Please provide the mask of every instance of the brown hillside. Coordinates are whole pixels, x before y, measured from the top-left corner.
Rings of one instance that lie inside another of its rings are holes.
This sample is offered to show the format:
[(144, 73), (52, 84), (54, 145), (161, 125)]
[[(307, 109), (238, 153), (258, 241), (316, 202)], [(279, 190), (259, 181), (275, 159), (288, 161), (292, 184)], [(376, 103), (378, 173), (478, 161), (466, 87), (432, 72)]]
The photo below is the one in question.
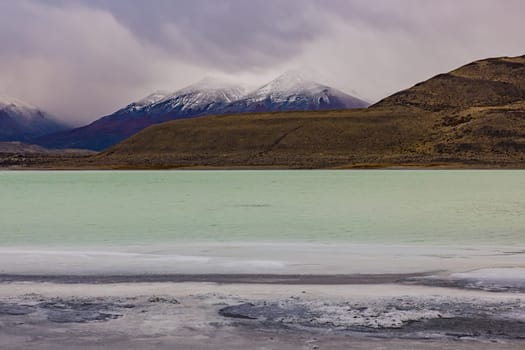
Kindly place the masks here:
[(494, 58), (473, 62), (451, 72), (438, 75), (409, 89), (401, 91), (382, 100), (373, 107), (396, 106), (413, 106), (434, 112), (455, 109), (464, 109), (470, 107), (493, 106), (505, 105), (525, 99), (525, 56), (513, 58)]
[(525, 56), (513, 58), (493, 58), (472, 63), (446, 74), (442, 74), (384, 99), (369, 109), (321, 112), (298, 112), (217, 116), (175, 121), (153, 126), (135, 135), (93, 159), (94, 163), (122, 167), (238, 166), (275, 166), (297, 168), (311, 168), (392, 165), (422, 165), (441, 164), (459, 166), (524, 167), (525, 151)]
[(361, 110), (357, 111), (303, 112), (208, 117), (170, 122), (149, 128), (145, 131), (134, 136), (101, 155), (101, 159), (110, 160), (135, 166), (150, 164), (161, 167), (174, 165), (193, 166), (205, 165), (214, 166), (282, 166), (296, 168), (309, 168), (332, 167), (348, 163), (367, 162), (372, 158), (379, 160), (390, 157), (396, 158), (411, 152), (405, 146), (414, 144), (420, 136), (419, 120), (408, 111), (392, 111)]

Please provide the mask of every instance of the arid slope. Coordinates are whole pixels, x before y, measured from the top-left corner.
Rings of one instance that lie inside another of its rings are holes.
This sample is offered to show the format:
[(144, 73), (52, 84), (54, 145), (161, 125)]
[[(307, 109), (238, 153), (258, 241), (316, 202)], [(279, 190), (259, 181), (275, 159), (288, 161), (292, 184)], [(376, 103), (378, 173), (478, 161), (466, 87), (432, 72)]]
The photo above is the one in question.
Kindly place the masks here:
[(217, 116), (175, 121), (153, 126), (137, 134), (94, 158), (91, 162), (105, 166), (151, 168), (202, 166), (256, 166), (300, 168), (322, 168), (329, 167), (431, 165), (489, 167), (524, 167), (525, 153), (525, 56), (510, 58), (493, 58), (474, 62), (448, 73), (440, 75), (386, 98), (368, 109), (337, 111), (276, 113)]

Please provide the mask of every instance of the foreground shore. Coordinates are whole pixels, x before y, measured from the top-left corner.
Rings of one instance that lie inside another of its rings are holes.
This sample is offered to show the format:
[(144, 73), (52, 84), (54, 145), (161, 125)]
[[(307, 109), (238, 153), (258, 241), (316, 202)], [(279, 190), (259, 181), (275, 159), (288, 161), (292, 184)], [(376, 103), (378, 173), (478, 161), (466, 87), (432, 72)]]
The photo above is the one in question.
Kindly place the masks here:
[(369, 284), (365, 283), (330, 285), (321, 284), (213, 283), (146, 283), (138, 280), (134, 283), (95, 283), (3, 282), (0, 286), (0, 347), (7, 349), (55, 349), (58, 343), (64, 349), (166, 349), (170, 348), (217, 349), (431, 349), (443, 348), (464, 349), (522, 349), (525, 344), (525, 299), (523, 293), (496, 293), (478, 290), (394, 284)]
[(525, 348), (525, 282), (524, 247), (483, 245), (467, 246), (307, 243), (200, 242), (156, 245), (83, 247), (3, 247), (0, 253), (0, 349), (57, 349), (57, 344), (66, 349), (319, 349), (454, 349), (475, 350), (501, 349), (516, 350)]
[(466, 349), (522, 349), (525, 345), (525, 270), (522, 257), (525, 252), (521, 247), (423, 247), (386, 245), (282, 244), (230, 243), (193, 243), (158, 246), (77, 250), (61, 248), (16, 247), (0, 249), (0, 349), (57, 349), (57, 344), (66, 349), (347, 349)]

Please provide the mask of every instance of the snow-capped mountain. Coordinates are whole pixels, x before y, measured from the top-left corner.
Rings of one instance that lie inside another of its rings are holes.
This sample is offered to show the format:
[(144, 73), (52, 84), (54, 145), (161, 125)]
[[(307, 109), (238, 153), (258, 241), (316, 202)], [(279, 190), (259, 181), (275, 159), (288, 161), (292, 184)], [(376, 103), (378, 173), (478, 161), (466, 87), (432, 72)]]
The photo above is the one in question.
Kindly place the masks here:
[(102, 150), (115, 144), (151, 125), (171, 120), (194, 117), (203, 115), (218, 114), (225, 106), (238, 99), (244, 94), (244, 88), (212, 78), (206, 78), (198, 82), (172, 93), (156, 92), (128, 105), (112, 114), (104, 117), (86, 126), (62, 133), (58, 133), (33, 140), (37, 144), (51, 148), (72, 148)]
[[(173, 93), (158, 91), (151, 94), (138, 101), (132, 103), (113, 114), (129, 114), (142, 115), (146, 114), (151, 118), (163, 117), (169, 114), (174, 115), (179, 118), (186, 116), (196, 116), (201, 114), (205, 114), (209, 111), (215, 112), (234, 101), (238, 100), (245, 94), (245, 90), (239, 86), (213, 78), (206, 78)], [(110, 118), (114, 115), (111, 115), (105, 118)]]
[(86, 126), (68, 131), (50, 135), (34, 140), (34, 143), (50, 148), (77, 148), (97, 150), (102, 150), (115, 144), (151, 125), (171, 120), (208, 115), (215, 115), (229, 113), (239, 113), (273, 111), (308, 110), (360, 108), (368, 106), (368, 103), (327, 86), (308, 80), (293, 72), (289, 72), (268, 83), (252, 92), (246, 93), (245, 89), (239, 86), (213, 78), (206, 78), (196, 83), (172, 93), (156, 92)]
[(369, 103), (330, 87), (307, 79), (297, 72), (291, 71), (282, 75), (229, 105), (226, 110), (229, 112), (256, 112), (279, 111), (309, 110), (346, 109), (367, 107)]
[(142, 110), (149, 107), (162, 100), (169, 95), (170, 95), (170, 93), (162, 91), (157, 91), (145, 97), (138, 101), (132, 103), (124, 108), (125, 110), (132, 111), (137, 111)]
[(66, 129), (66, 126), (54, 119), (51, 115), (32, 105), (12, 97), (5, 95), (0, 95), (0, 141), (24, 141), (36, 137)]
[(179, 118), (187, 116), (195, 116), (216, 113), (226, 106), (242, 97), (246, 93), (243, 87), (212, 78), (206, 78), (196, 83), (167, 96), (151, 105), (148, 109), (149, 113), (156, 116), (169, 115), (175, 116)]

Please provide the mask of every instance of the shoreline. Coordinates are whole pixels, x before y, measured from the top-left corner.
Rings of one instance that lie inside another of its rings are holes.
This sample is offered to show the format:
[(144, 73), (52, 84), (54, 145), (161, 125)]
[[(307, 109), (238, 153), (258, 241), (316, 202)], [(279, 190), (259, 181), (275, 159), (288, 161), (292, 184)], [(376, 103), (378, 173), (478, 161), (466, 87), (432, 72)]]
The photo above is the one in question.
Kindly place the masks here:
[[(171, 246), (140, 246), (110, 251), (96, 249), (88, 251), (14, 247), (0, 249), (0, 347), (45, 350), (55, 349), (57, 343), (71, 349), (91, 349), (110, 348), (119, 350), (188, 348), (200, 350), (223, 349), (335, 349), (400, 350), (404, 349), (433, 350), (445, 347), (467, 350), (521, 350), (525, 345), (525, 269), (522, 258), (525, 251), (517, 247), (421, 247), (368, 244), (354, 245), (235, 242), (206, 244), (194, 242)], [(329, 273), (333, 267), (344, 273)], [(391, 266), (383, 261), (396, 261)]]
[(321, 275), (299, 274), (294, 275), (284, 274), (148, 274), (134, 275), (130, 274), (110, 275), (54, 275), (22, 274), (18, 275), (8, 274), (0, 274), (0, 283), (19, 283), (23, 282), (36, 283), (79, 284), (99, 284), (144, 283), (205, 283), (228, 284), (242, 284), (255, 285), (259, 284), (272, 285), (319, 285), (323, 286), (338, 285), (365, 285), (405, 283), (429, 276), (435, 272), (426, 273), (396, 274), (364, 274), (342, 275)]
[[(511, 246), (437, 246), (370, 244), (274, 243), (251, 242), (205, 243), (192, 242), (169, 245), (114, 247), (67, 248), (23, 247), (0, 248), (0, 283), (53, 283), (74, 285), (79, 284), (104, 284), (135, 283), (139, 284), (162, 283), (215, 283), (221, 285), (241, 284), (252, 285), (318, 285), (328, 287), (334, 285), (373, 285), (394, 284), (410, 286), (424, 286), (462, 290), (478, 290), (503, 293), (525, 293), (525, 268), (523, 247)], [(386, 265), (383, 261), (391, 261), (396, 263)]]
[(511, 164), (501, 163), (494, 164), (490, 163), (420, 163), (414, 164), (380, 163), (343, 165), (331, 167), (292, 167), (284, 165), (265, 165), (257, 166), (243, 165), (235, 166), (227, 165), (223, 166), (195, 165), (191, 166), (185, 165), (149, 166), (107, 165), (101, 165), (95, 166), (89, 165), (71, 166), (67, 165), (37, 166), (0, 166), (0, 171), (168, 171), (208, 171), (221, 170), (225, 171), (256, 170), (262, 171), (283, 170), (289, 171), (294, 170), (300, 171), (309, 170), (338, 170), (342, 171), (349, 170), (525, 170), (525, 163), (509, 163)]
[(446, 247), (372, 244), (260, 243), (255, 242), (203, 243), (192, 242), (186, 244), (139, 246), (109, 250), (105, 247), (78, 250), (37, 247), (0, 248), (0, 347), (45, 350), (55, 349), (57, 344), (70, 349), (93, 349), (109, 348), (118, 350), (190, 348), (200, 350), (223, 349), (241, 350), (248, 349), (315, 349), (400, 350), (408, 349), (431, 350), (450, 348), (468, 350), (521, 350), (525, 345), (525, 281), (524, 249), (514, 246)]
[(49, 154), (19, 153), (0, 153), (0, 170), (31, 170), (65, 171), (102, 170), (108, 171), (123, 170), (369, 170), (416, 170), (423, 169), (438, 170), (442, 169), (447, 170), (499, 170), (503, 169), (514, 170), (525, 170), (525, 163), (521, 161), (507, 161), (496, 158), (483, 160), (450, 158), (410, 159), (412, 158), (391, 159), (386, 156), (384, 160), (373, 158), (368, 160), (344, 162), (325, 162), (321, 159), (315, 162), (297, 163), (264, 163), (260, 164), (240, 161), (228, 162), (202, 162), (190, 163), (186, 161), (179, 163), (175, 162), (157, 163), (149, 161), (147, 157), (143, 162), (131, 158), (119, 160), (99, 160), (100, 154), (89, 156), (66, 153), (60, 153), (49, 156)]
[[(510, 267), (508, 268), (477, 270), (461, 273), (452, 273), (444, 271), (432, 271), (416, 273), (390, 273), (364, 274), (360, 273), (343, 275), (281, 274), (271, 274), (257, 273), (243, 274), (233, 273), (217, 274), (211, 273), (189, 274), (161, 274), (157, 273), (141, 274), (105, 274), (101, 275), (91, 274), (74, 275), (60, 274), (0, 274), (0, 284), (13, 284), (22, 283), (72, 285), (107, 285), (130, 284), (143, 285), (159, 283), (164, 284), (171, 284), (198, 283), (224, 285), (237, 285), (314, 286), (328, 287), (335, 286), (385, 285), (389, 284), (399, 286), (427, 287), (436, 289), (454, 289), (460, 291), (480, 291), (492, 293), (513, 293), (517, 295), (525, 293), (525, 268)], [(515, 275), (508, 278), (494, 277), (495, 274), (504, 275)]]
[[(351, 279), (356, 276), (413, 276), (434, 275), (443, 277), (448, 273), (463, 273), (485, 269), (525, 268), (523, 260), (525, 247), (513, 245), (473, 244), (464, 245), (412, 244), (365, 243), (303, 242), (285, 241), (281, 242), (239, 241), (224, 242), (202, 241), (181, 241), (183, 242), (118, 245), (85, 244), (69, 246), (29, 246), (17, 245), (0, 247), (0, 275), (75, 276), (214, 276), (317, 276), (324, 278), (331, 276), (344, 276)], [(394, 261), (386, 265), (384, 261)]]

